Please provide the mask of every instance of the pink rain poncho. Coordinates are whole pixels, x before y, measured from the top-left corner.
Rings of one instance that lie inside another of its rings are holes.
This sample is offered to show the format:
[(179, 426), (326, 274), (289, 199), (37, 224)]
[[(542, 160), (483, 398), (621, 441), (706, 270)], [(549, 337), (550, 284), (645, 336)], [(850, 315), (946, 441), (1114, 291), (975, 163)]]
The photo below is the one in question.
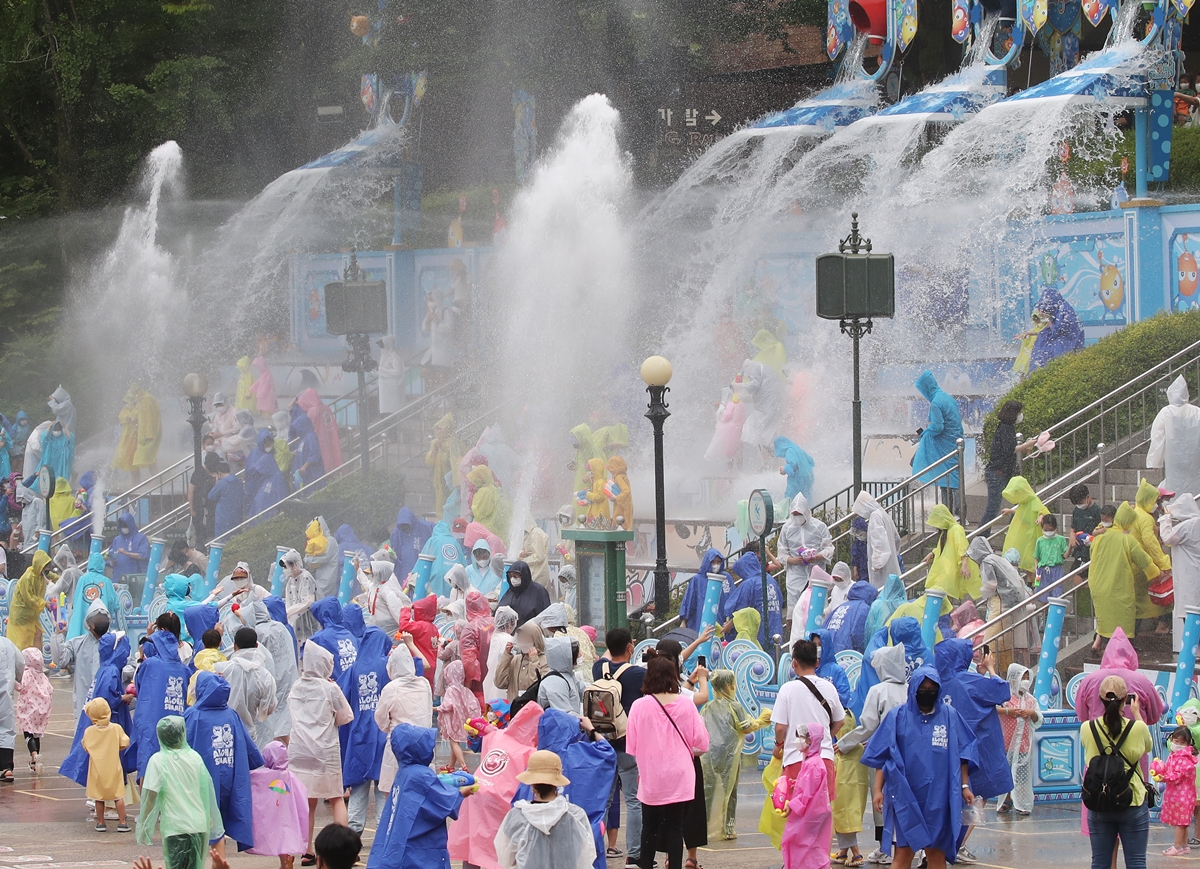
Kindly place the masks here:
[(789, 814), (786, 819), (782, 842), (782, 849), (785, 869), (823, 869), (830, 866), (829, 850), (832, 837), (832, 810), (828, 795), (827, 770), (820, 753), (825, 728), (818, 723), (808, 723), (810, 743), (791, 786), (788, 803)]
[(339, 435), (336, 421), (330, 408), (322, 402), (315, 389), (309, 388), (298, 395), (295, 402), (306, 414), (312, 424), (318, 440), (324, 468), (327, 474), (342, 465), (343, 461)]
[(445, 689), (438, 710), (438, 729), (441, 737), (454, 742), (465, 742), (468, 738), (462, 727), (469, 720), (482, 715), (481, 707), (475, 695), (464, 684), (464, 668), (461, 660), (455, 660), (448, 663), (444, 669), (445, 679)]
[(28, 648), (21, 651), (24, 661), (24, 672), (22, 678), (15, 686), (18, 693), (17, 712), (18, 729), (25, 733), (39, 736), (45, 734), (52, 706), (53, 688), (43, 671), (43, 656), (40, 649)]
[(519, 783), (516, 776), (525, 771), (529, 757), (536, 748), (539, 722), (543, 710), (536, 703), (525, 705), (505, 730), (494, 730), (483, 737), (480, 765), (474, 774), (480, 790), (463, 803), (457, 820), (449, 826), (449, 852), (451, 860), (471, 862), (485, 869), (502, 869), (497, 859), (494, 841), (501, 824), (508, 813)]
[(253, 812), (254, 847), (249, 849), (249, 853), (270, 856), (304, 854), (307, 848), (308, 818), (308, 793), (303, 783), (288, 770), (287, 746), (278, 741), (272, 741), (261, 750), (265, 766), (250, 771)]
[(260, 415), (271, 416), (278, 410), (277, 398), (272, 373), (264, 357), (258, 355), (251, 364), (258, 374), (257, 378), (249, 388), (250, 395), (254, 397), (257, 409)]

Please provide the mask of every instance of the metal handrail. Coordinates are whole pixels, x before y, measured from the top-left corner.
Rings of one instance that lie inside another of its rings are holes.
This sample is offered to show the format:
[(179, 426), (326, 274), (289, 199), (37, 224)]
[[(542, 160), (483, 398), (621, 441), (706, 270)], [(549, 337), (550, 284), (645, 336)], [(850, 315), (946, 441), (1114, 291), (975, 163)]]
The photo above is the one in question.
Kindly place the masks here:
[[(1006, 634), (1049, 609), (1051, 605), (1047, 602), (1038, 605), (1031, 594), (1031, 596), (992, 619), (964, 634), (962, 638), (969, 638), (995, 625), (1024, 608), (1034, 606), (1035, 608), (1018, 621), (1011, 623), (990, 639), (994, 640)], [(1047, 586), (1038, 588), (1035, 592), (1037, 596), (1045, 595), (1057, 588), (1063, 583), (1086, 572), (1090, 564), (1089, 560)], [(1085, 577), (1083, 582), (1065, 590), (1061, 596), (1071, 595), (1089, 583)]]

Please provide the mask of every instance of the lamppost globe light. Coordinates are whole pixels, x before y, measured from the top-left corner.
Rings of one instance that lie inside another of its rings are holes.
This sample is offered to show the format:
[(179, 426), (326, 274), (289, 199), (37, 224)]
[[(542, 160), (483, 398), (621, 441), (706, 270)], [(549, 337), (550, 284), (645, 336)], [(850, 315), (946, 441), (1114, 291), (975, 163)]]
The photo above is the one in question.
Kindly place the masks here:
[(667, 385), (671, 378), (673, 371), (670, 361), (659, 355), (649, 356), (642, 364), (640, 371), (643, 381), (649, 386), (663, 387)]
[(190, 373), (184, 378), (183, 387), (185, 395), (190, 398), (199, 398), (207, 394), (208, 388), (208, 383), (207, 378), (202, 374), (194, 373)]

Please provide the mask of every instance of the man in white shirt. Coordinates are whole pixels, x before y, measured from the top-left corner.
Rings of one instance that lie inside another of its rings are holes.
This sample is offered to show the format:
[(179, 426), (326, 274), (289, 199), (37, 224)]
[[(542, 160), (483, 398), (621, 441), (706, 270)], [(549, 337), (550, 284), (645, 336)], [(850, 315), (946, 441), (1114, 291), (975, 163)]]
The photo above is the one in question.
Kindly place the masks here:
[(781, 759), (785, 775), (794, 779), (803, 756), (796, 746), (796, 730), (799, 724), (820, 723), (825, 729), (820, 753), (828, 771), (828, 786), (831, 803), (835, 797), (836, 789), (833, 738), (839, 731), (845, 719), (845, 712), (835, 687), (831, 682), (816, 675), (818, 652), (815, 644), (808, 640), (797, 640), (792, 647), (792, 670), (797, 678), (784, 684), (779, 690), (772, 714), (775, 731), (774, 757)]

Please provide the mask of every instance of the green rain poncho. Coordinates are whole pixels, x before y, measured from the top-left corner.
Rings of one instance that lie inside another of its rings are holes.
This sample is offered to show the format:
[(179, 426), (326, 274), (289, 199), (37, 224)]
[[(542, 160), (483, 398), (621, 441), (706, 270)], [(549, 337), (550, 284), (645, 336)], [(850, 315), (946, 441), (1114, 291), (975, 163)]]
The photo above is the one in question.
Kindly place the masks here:
[(944, 589), (949, 597), (958, 600), (968, 595), (978, 599), (981, 589), (981, 580), (977, 563), (967, 559), (969, 575), (965, 579), (961, 573), (962, 564), (969, 548), (965, 531), (945, 505), (939, 504), (933, 508), (927, 524), (944, 531), (934, 549), (934, 556), (926, 580), (926, 589)]
[(750, 718), (735, 698), (736, 687), (734, 673), (728, 670), (714, 670), (711, 677), (713, 697), (704, 707), (701, 714), (709, 733), (710, 743), (708, 752), (701, 756), (708, 821), (708, 835), (710, 839), (731, 839), (736, 837), (737, 786), (740, 772), (744, 735), (769, 725), (770, 713), (766, 710), (757, 718)]
[(586, 489), (585, 476), (588, 469), (588, 462), (593, 459), (605, 459), (603, 449), (596, 444), (596, 436), (587, 424), (581, 424), (571, 429), (570, 434), (574, 441), (576, 450), (573, 462), (574, 479), (572, 493)]
[(1135, 510), (1124, 501), (1116, 511), (1113, 527), (1095, 538), (1092, 546), (1088, 580), (1094, 604), (1098, 634), (1110, 638), (1117, 626), (1122, 627), (1127, 635), (1134, 636), (1137, 614), (1136, 609), (1135, 576), (1139, 569), (1151, 580), (1161, 573), (1151, 558), (1126, 529), (1131, 529), (1136, 519)]
[(507, 541), (511, 530), (512, 509), (511, 504), (500, 488), (495, 485), (495, 478), (490, 468), (485, 465), (479, 465), (467, 474), (467, 479), (477, 487), (470, 506), (474, 519), (502, 540)]
[(734, 628), (736, 632), (736, 639), (750, 642), (757, 648), (761, 648), (758, 638), (761, 622), (761, 615), (758, 610), (751, 607), (745, 607), (734, 612), (732, 618)]
[(161, 828), (165, 869), (203, 869), (208, 843), (223, 836), (224, 831), (213, 784), (203, 760), (187, 743), (184, 719), (176, 714), (161, 718), (156, 728), (161, 749), (149, 759), (142, 787), (142, 806), (136, 827), (138, 844), (150, 845), (156, 823)]
[(1049, 512), (1037, 496), (1026, 479), (1021, 476), (1013, 476), (1002, 492), (1003, 498), (1016, 507), (1007, 530), (1002, 548), (1003, 553), (1014, 548), (1021, 552), (1020, 569), (1031, 572), (1038, 568), (1034, 550), (1038, 539), (1041, 533), (1040, 518)]

